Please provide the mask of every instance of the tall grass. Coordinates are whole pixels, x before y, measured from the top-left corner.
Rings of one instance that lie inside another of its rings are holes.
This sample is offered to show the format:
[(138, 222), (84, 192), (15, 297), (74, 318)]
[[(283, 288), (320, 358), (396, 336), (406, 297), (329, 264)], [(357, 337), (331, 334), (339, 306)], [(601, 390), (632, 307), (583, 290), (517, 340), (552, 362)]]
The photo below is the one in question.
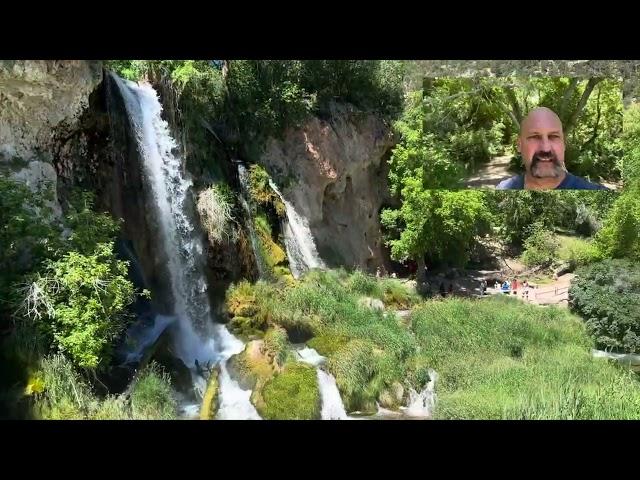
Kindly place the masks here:
[(175, 419), (177, 416), (177, 403), (173, 395), (169, 376), (155, 363), (150, 363), (141, 374), (134, 386), (131, 396), (131, 405), (132, 417), (135, 419), (147, 419), (162, 420)]
[(524, 419), (551, 418), (564, 419), (639, 418), (640, 385), (632, 374), (604, 360), (590, 357), (591, 342), (580, 320), (566, 311), (556, 307), (544, 308), (523, 304), (514, 299), (497, 297), (484, 300), (452, 300), (426, 305), (414, 313), (412, 321), (421, 350), (420, 361), (433, 367), (440, 375), (436, 416), (440, 418), (483, 419), (520, 418)]

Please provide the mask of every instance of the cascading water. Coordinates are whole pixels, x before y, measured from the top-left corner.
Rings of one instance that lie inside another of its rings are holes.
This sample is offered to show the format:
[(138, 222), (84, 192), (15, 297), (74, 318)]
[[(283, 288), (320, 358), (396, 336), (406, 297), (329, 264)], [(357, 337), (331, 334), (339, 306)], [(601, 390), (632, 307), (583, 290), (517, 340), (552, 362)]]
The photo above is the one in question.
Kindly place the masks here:
[(249, 181), (248, 174), (245, 167), (242, 163), (238, 162), (238, 176), (241, 190), (240, 195), (240, 203), (247, 216), (247, 228), (249, 233), (251, 244), (258, 270), (259, 277), (264, 278), (267, 271), (264, 259), (260, 250), (258, 240), (253, 223), (253, 215), (248, 201), (249, 195)]
[(205, 263), (202, 257), (203, 243), (187, 213), (193, 210), (193, 200), (190, 189), (192, 183), (187, 175), (182, 173), (182, 160), (172, 152), (178, 147), (170, 133), (168, 123), (161, 118), (162, 106), (155, 91), (149, 84), (136, 84), (111, 74), (121, 93), (139, 146), (143, 164), (145, 183), (148, 187), (155, 218), (159, 226), (158, 252), (166, 261), (174, 308), (174, 315), (177, 319), (178, 327), (174, 345), (178, 356), (191, 370), (196, 390), (203, 390), (204, 380), (196, 368), (195, 361), (220, 365), (221, 372), (218, 417), (232, 419), (260, 418), (249, 399), (251, 392), (243, 391), (227, 374), (226, 363), (230, 356), (241, 351), (244, 345), (229, 333), (223, 325), (214, 325), (211, 321), (206, 279), (201, 266)]
[(419, 393), (412, 389), (410, 390), (408, 406), (404, 410), (404, 414), (409, 417), (431, 418), (435, 407), (436, 399), (435, 386), (438, 376), (434, 370), (430, 369), (428, 371), (430, 379), (423, 390)]
[(313, 349), (307, 347), (297, 351), (298, 356), (300, 361), (312, 365), (316, 367), (319, 388), (322, 402), (321, 417), (324, 420), (345, 420), (349, 418), (346, 412), (334, 377), (329, 373), (324, 371), (321, 367), (325, 362), (326, 358), (320, 355)]
[(299, 215), (291, 203), (286, 200), (274, 183), (270, 179), (269, 184), (273, 190), (280, 198), (285, 205), (287, 218), (283, 226), (285, 245), (289, 262), (290, 268), (294, 278), (298, 278), (309, 269), (316, 268), (326, 268), (318, 253), (316, 247), (313, 237), (308, 225), (308, 221), (303, 217)]

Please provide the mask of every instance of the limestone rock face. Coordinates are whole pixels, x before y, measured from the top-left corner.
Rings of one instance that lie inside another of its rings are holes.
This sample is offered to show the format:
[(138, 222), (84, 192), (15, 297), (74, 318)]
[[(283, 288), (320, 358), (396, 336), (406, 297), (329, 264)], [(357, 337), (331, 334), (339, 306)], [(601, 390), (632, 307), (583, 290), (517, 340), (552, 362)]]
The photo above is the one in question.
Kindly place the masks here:
[[(88, 103), (89, 95), (102, 80), (101, 62), (83, 61), (17, 61), (1, 60), (0, 65), (0, 173), (26, 183), (32, 189), (44, 184), (56, 188), (56, 171), (52, 164), (59, 139), (66, 131), (73, 131)], [(60, 212), (59, 206), (54, 202), (54, 211)]]
[(371, 271), (382, 265), (382, 238), (378, 212), (388, 196), (387, 174), (388, 170), (387, 160), (394, 142), (390, 127), (374, 115), (361, 113), (345, 105), (333, 105), (328, 119), (310, 118), (302, 127), (288, 130), (282, 139), (269, 139), (261, 160), (278, 185), (286, 200), (290, 202), (299, 214), (307, 219), (319, 253), (325, 263), (331, 266), (359, 267)]

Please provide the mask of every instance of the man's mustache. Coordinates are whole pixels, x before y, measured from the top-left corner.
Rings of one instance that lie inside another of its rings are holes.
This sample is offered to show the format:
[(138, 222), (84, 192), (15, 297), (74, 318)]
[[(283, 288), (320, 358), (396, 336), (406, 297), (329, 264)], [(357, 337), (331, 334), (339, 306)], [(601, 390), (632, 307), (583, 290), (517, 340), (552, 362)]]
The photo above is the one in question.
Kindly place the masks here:
[(539, 151), (534, 154), (532, 158), (532, 166), (535, 166), (538, 162), (552, 160), (554, 164), (559, 164), (557, 156), (554, 152), (550, 151), (547, 152), (543, 151)]

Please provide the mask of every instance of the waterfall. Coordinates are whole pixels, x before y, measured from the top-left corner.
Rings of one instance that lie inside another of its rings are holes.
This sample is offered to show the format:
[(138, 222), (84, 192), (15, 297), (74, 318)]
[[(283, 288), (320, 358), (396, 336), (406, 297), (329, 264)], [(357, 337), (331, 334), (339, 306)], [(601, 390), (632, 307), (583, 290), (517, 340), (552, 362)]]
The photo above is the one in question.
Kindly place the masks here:
[(174, 315), (178, 324), (177, 334), (174, 338), (176, 353), (191, 370), (196, 390), (202, 389), (203, 379), (195, 367), (196, 359), (202, 364), (219, 363), (222, 371), (219, 396), (222, 407), (219, 414), (225, 418), (260, 418), (249, 400), (250, 392), (242, 391), (237, 383), (225, 378), (227, 361), (230, 356), (242, 350), (243, 344), (229, 333), (224, 326), (212, 322), (205, 275), (202, 267), (205, 263), (202, 237), (195, 227), (190, 215), (195, 211), (190, 178), (182, 168), (182, 158), (174, 153), (178, 147), (170, 133), (169, 125), (161, 117), (162, 107), (155, 90), (148, 84), (136, 84), (111, 74), (121, 93), (139, 148), (143, 166), (144, 182), (159, 231), (156, 253), (166, 264), (173, 301)]
[(430, 379), (423, 390), (419, 393), (412, 389), (409, 391), (409, 397), (408, 406), (403, 409), (406, 416), (426, 418), (432, 416), (435, 406), (436, 401), (435, 384), (437, 380), (437, 373), (433, 370), (429, 368), (428, 372)]
[(321, 418), (324, 420), (344, 420), (349, 419), (346, 412), (334, 377), (320, 367), (325, 363), (326, 358), (320, 355), (313, 349), (307, 347), (297, 351), (299, 361), (312, 365), (316, 367), (319, 388), (321, 396), (322, 407), (321, 410)]
[(292, 204), (285, 199), (275, 184), (270, 179), (269, 184), (285, 205), (287, 218), (283, 226), (285, 245), (291, 271), (294, 277), (298, 278), (309, 269), (316, 268), (326, 268), (318, 253), (316, 247), (312, 234), (308, 225), (308, 221), (296, 211)]

